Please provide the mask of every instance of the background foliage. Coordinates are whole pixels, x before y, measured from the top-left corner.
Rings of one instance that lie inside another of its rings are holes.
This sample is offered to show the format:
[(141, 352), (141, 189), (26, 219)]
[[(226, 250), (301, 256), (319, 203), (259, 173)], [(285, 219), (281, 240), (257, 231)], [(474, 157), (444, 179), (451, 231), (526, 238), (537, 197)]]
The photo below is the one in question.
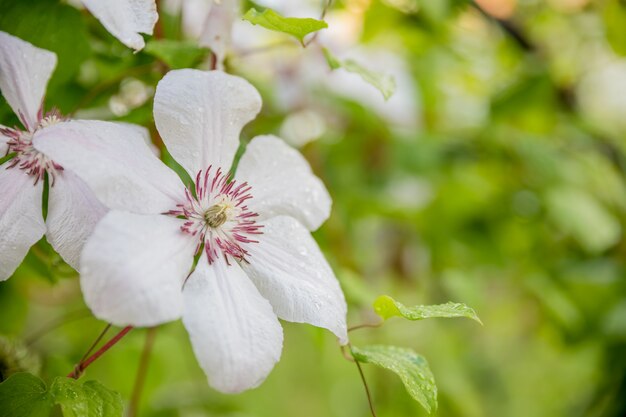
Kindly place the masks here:
[[(361, 66), (396, 75), (397, 91), (385, 107), (381, 94), (354, 74), (341, 73), (355, 83), (358, 94), (327, 81), (340, 71), (318, 64), (324, 53), (316, 43), (304, 48), (279, 34), (280, 46), (231, 54), (226, 70), (249, 77), (264, 95), (263, 114), (244, 130), (244, 140), (271, 131), (299, 146), (334, 198), (333, 216), (315, 235), (338, 275), (350, 304), (349, 323), (376, 323), (372, 303), (379, 294), (389, 294), (406, 305), (463, 302), (476, 309), (485, 327), (468, 320), (390, 321), (380, 328), (356, 330), (350, 337), (356, 345), (392, 344), (413, 348), (427, 358), (439, 386), (439, 416), (565, 416), (623, 416), (626, 412), (626, 287), (624, 255), (626, 92), (626, 6), (619, 0), (481, 0), (479, 5), (461, 0), (343, 0), (334, 5), (328, 16), (329, 33), (337, 27)], [(148, 126), (165, 162), (172, 163), (155, 131), (151, 113), (153, 88), (169, 67), (206, 66), (209, 52), (184, 39), (175, 8), (161, 4), (161, 21), (146, 50), (136, 55), (113, 38), (88, 13), (56, 0), (0, 1), (0, 29), (57, 53), (59, 62), (46, 95), (46, 108), (57, 107), (67, 116), (128, 121)], [(331, 334), (311, 327), (286, 324), (283, 358), (262, 387), (238, 396), (221, 395), (208, 388), (180, 322), (158, 328), (140, 407), (142, 417), (238, 416), (364, 416), (368, 411), (357, 369), (341, 355)], [(82, 301), (76, 275), (44, 241), (37, 243), (13, 278), (0, 285), (0, 374), (3, 379), (17, 370), (33, 371), (49, 382), (70, 372), (105, 324), (92, 318)], [(147, 330), (136, 330), (87, 370), (86, 379), (96, 379), (129, 401)], [(400, 379), (384, 370), (364, 365), (379, 416), (427, 415), (405, 392)], [(0, 124), (18, 124), (4, 100), (0, 99)]]

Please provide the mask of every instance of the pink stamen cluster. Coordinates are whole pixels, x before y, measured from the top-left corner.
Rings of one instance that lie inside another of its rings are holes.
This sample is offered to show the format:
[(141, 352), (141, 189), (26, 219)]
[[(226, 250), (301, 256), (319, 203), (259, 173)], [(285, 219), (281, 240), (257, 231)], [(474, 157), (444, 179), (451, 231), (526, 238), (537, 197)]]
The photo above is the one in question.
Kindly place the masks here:
[(49, 175), (50, 183), (53, 187), (57, 173), (63, 170), (63, 167), (53, 161), (33, 147), (32, 140), (36, 131), (59, 122), (63, 120), (58, 111), (54, 110), (44, 116), (41, 112), (38, 115), (38, 124), (33, 128), (29, 127), (25, 120), (25, 118), (21, 117), (23, 123), (27, 130), (23, 131), (17, 128), (0, 128), (0, 133), (10, 139), (7, 141), (8, 149), (7, 154), (15, 153), (15, 156), (8, 162), (7, 169), (16, 167), (23, 170), (29, 175), (34, 177), (34, 185), (44, 178), (46, 171)]
[(206, 170), (199, 171), (195, 179), (195, 197), (189, 189), (185, 189), (186, 202), (177, 205), (177, 209), (165, 213), (188, 220), (181, 227), (182, 231), (193, 236), (198, 236), (197, 254), (203, 245), (210, 265), (222, 254), (229, 264), (229, 256), (237, 260), (247, 262), (248, 251), (243, 247), (250, 243), (259, 243), (251, 237), (262, 233), (262, 225), (257, 225), (255, 219), (259, 215), (249, 210), (246, 202), (253, 198), (250, 185), (246, 182), (239, 184), (219, 168), (214, 171), (210, 165)]

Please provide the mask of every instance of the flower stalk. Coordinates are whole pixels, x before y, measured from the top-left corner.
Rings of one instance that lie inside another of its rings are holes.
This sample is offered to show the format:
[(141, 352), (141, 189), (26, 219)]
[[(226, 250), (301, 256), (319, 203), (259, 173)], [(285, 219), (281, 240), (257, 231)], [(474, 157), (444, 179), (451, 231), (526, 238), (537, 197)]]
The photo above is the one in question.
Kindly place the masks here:
[(157, 327), (152, 327), (147, 330), (146, 338), (139, 365), (132, 393), (127, 417), (134, 417), (138, 415), (139, 406), (142, 392), (144, 387), (151, 353), (153, 348), (156, 335)]
[(104, 345), (97, 351), (92, 355), (87, 358), (83, 358), (75, 367), (73, 371), (67, 375), (68, 378), (79, 379), (85, 369), (116, 344), (128, 333), (133, 329), (133, 326), (128, 326), (123, 329)]

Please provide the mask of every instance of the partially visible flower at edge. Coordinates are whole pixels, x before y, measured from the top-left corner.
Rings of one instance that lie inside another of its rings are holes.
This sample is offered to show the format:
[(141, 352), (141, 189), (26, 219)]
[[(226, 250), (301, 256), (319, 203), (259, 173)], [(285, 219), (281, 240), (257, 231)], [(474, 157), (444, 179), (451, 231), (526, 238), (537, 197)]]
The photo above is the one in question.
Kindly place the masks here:
[[(0, 90), (23, 125), (23, 129), (0, 126), (0, 158), (10, 153), (15, 155), (0, 167), (0, 268), (0, 281), (8, 279), (23, 260), (31, 246), (45, 234), (48, 241), (67, 263), (76, 269), (83, 244), (97, 223), (106, 212), (106, 208), (93, 195), (88, 186), (73, 173), (34, 148), (32, 142), (35, 135), (44, 132), (52, 126), (65, 124), (64, 120), (56, 110), (44, 115), (42, 101), (46, 87), (56, 65), (56, 55), (6, 33), (0, 31)], [(46, 174), (49, 180), (48, 214), (44, 222), (42, 211), (42, 194)]]
[[(261, 111), (261, 96), (246, 80), (217, 71), (186, 70), (170, 71), (157, 86), (154, 109), (155, 124), (169, 151), (194, 180), (194, 186), (187, 190), (174, 172), (161, 163), (145, 146), (120, 139), (103, 125), (98, 135), (88, 135), (82, 122), (76, 120), (61, 136), (52, 131), (35, 138), (35, 146), (77, 172), (111, 210), (98, 225), (81, 255), (81, 285), (87, 303), (97, 317), (118, 325), (151, 326), (182, 318), (197, 357), (213, 388), (226, 392), (239, 392), (261, 384), (281, 356), (283, 334), (278, 318), (294, 322), (304, 322), (333, 331), (343, 345), (347, 343), (346, 304), (339, 283), (309, 231), (318, 228), (330, 214), (331, 199), (322, 182), (314, 175), (304, 157), (276, 137), (262, 136), (252, 139), (238, 165), (234, 178), (229, 173), (239, 142), (240, 130)], [(191, 273), (195, 254), (200, 259)]]
[(162, 4), (173, 14), (180, 13), (182, 20), (182, 28), (186, 36), (197, 40), (199, 45), (210, 49), (215, 57), (215, 65), (216, 69), (222, 69), (227, 53), (231, 47), (232, 35), (232, 28), (236, 20), (240, 16), (241, 0), (167, 0)]
[(145, 42), (140, 33), (152, 35), (154, 27), (158, 19), (157, 9), (155, 0), (80, 0), (85, 7), (97, 18), (108, 31), (125, 45), (137, 51), (144, 48)]

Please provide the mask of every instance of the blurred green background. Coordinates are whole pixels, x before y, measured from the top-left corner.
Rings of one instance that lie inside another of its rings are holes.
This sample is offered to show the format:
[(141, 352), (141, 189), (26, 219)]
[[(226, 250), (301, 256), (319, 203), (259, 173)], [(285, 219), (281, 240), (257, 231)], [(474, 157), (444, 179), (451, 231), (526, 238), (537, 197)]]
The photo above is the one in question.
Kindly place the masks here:
[[(226, 70), (249, 78), (263, 93), (262, 114), (243, 131), (244, 143), (256, 134), (275, 133), (302, 150), (334, 199), (332, 217), (314, 234), (335, 270), (349, 301), (349, 324), (376, 323), (371, 304), (379, 294), (388, 294), (407, 305), (457, 301), (473, 306), (485, 324), (483, 328), (469, 320), (389, 321), (379, 329), (361, 329), (350, 334), (354, 345), (379, 343), (410, 347), (427, 357), (439, 388), (439, 416), (462, 417), (605, 417), (626, 415), (626, 245), (622, 234), (626, 204), (626, 3), (620, 0), (481, 0), (478, 4), (460, 0), (347, 0), (336, 2), (326, 16), (330, 28), (306, 49), (248, 23), (238, 22)], [(151, 113), (154, 86), (169, 68), (179, 66), (206, 68), (208, 53), (186, 39), (178, 1), (159, 2), (160, 19), (152, 46), (137, 55), (119, 43), (88, 13), (58, 0), (0, 0), (0, 29), (58, 53), (59, 63), (46, 95), (46, 110), (57, 106), (65, 116), (130, 121), (148, 127), (166, 162), (172, 162), (155, 131)], [(139, 414), (146, 417), (255, 416), (367, 416), (369, 411), (356, 367), (341, 356), (332, 334), (309, 326), (286, 324), (283, 358), (261, 388), (233, 397), (210, 391), (180, 322), (158, 328)], [(93, 319), (82, 302), (77, 276), (44, 241), (37, 243), (13, 278), (0, 285), (0, 370), (29, 369), (48, 379), (68, 373), (106, 324)], [(137, 329), (86, 371), (85, 379), (97, 379), (129, 400), (147, 332)], [(386, 371), (363, 364), (379, 416), (422, 416), (427, 414), (409, 397), (397, 376)], [(396, 76), (397, 92), (388, 102), (356, 75), (326, 67), (319, 44), (342, 56), (351, 56), (363, 66)], [(307, 6), (267, 0), (256, 4), (272, 6), (286, 14), (319, 14), (323, 6), (316, 0)], [(18, 124), (4, 100), (0, 99), (0, 124)], [(176, 57), (165, 56), (157, 38), (175, 40)]]

